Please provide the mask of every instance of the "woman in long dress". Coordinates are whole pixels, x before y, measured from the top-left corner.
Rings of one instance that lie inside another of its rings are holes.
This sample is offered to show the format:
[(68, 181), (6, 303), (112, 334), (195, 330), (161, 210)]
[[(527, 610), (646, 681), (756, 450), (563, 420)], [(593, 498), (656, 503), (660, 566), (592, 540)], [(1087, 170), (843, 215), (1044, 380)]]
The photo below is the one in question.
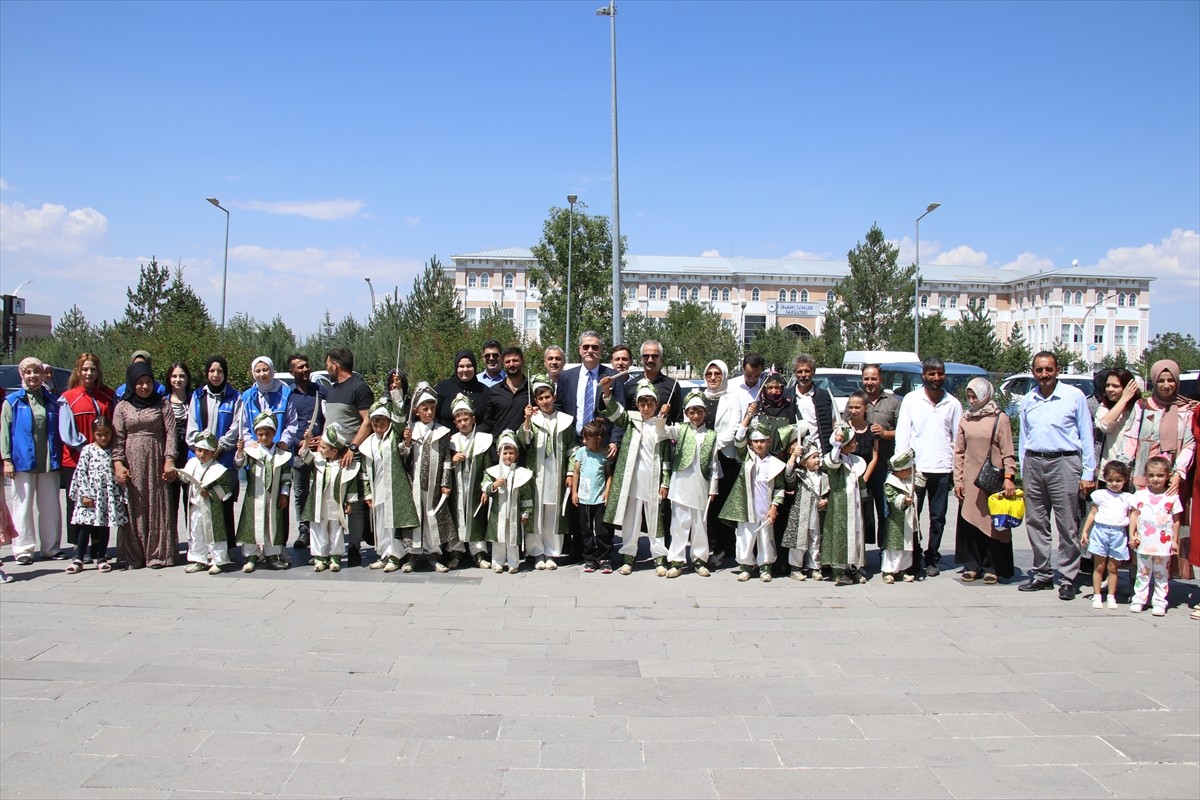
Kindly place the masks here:
[(128, 568), (173, 566), (177, 553), (177, 543), (170, 520), (167, 482), (176, 479), (175, 462), (178, 457), (175, 433), (175, 416), (167, 399), (156, 394), (151, 369), (145, 362), (133, 362), (127, 369), (126, 384), (130, 389), (116, 407), (113, 423), (115, 435), (112, 454), (117, 482), (127, 487), (130, 518), (129, 524), (121, 529), (118, 552)]

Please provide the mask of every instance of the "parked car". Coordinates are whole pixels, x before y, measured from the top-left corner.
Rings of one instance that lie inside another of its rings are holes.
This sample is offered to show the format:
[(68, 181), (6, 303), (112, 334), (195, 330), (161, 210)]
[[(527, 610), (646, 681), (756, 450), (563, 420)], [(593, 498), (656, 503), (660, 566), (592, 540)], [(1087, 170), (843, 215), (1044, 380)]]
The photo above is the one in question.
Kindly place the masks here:
[(860, 370), (868, 364), (899, 363), (912, 363), (919, 364), (920, 360), (915, 352), (907, 351), (848, 351), (843, 355), (842, 369)]
[(830, 368), (820, 367), (815, 370), (813, 382), (817, 388), (829, 391), (832, 395), (839, 415), (844, 414), (849, 395), (856, 391), (862, 390), (861, 375), (861, 370), (842, 368)]
[[(1000, 386), (1001, 393), (1010, 397), (1023, 396), (1033, 389), (1037, 382), (1032, 373), (1026, 372), (1010, 376), (1003, 381)], [(1061, 374), (1057, 377), (1060, 381), (1079, 389), (1089, 396), (1093, 393), (1093, 376), (1090, 372), (1086, 374)]]
[[(883, 387), (885, 391), (891, 391), (895, 394), (901, 396), (922, 385), (922, 372), (920, 363), (885, 363), (881, 365)], [(953, 362), (945, 362), (945, 381), (942, 389), (952, 394), (958, 395), (963, 391), (970, 380), (976, 377), (987, 377), (987, 371), (980, 367)]]
[[(19, 389), (22, 385), (18, 365), (0, 365), (0, 385), (6, 393)], [(64, 368), (53, 367), (54, 380), (53, 391), (60, 394), (66, 390), (72, 371)]]
[(1196, 370), (1183, 372), (1180, 377), (1179, 392), (1180, 396), (1195, 400), (1200, 400), (1200, 371)]

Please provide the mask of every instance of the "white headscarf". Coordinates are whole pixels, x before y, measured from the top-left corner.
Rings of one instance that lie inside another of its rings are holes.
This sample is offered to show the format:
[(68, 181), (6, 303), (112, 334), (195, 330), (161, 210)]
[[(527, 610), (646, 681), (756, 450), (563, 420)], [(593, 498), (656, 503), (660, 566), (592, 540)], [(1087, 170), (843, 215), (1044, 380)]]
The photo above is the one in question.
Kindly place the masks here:
[(965, 415), (969, 419), (977, 419), (1000, 412), (998, 406), (992, 401), (993, 391), (993, 384), (983, 376), (977, 376), (968, 383), (967, 388), (976, 395), (975, 403), (970, 403)]
[(724, 395), (728, 386), (728, 378), (729, 370), (725, 362), (719, 359), (712, 359), (705, 367), (701, 377), (706, 376), (711, 367), (716, 366), (721, 372), (722, 376), (722, 380), (719, 388), (715, 390), (709, 389), (706, 378), (704, 392), (709, 399), (717, 399)]
[(254, 369), (259, 363), (263, 363), (267, 365), (271, 372), (271, 376), (266, 383), (255, 380), (260, 394), (266, 394), (281, 388), (282, 382), (275, 378), (275, 368), (272, 360), (266, 356), (259, 356), (252, 360), (250, 367), (252, 378)]

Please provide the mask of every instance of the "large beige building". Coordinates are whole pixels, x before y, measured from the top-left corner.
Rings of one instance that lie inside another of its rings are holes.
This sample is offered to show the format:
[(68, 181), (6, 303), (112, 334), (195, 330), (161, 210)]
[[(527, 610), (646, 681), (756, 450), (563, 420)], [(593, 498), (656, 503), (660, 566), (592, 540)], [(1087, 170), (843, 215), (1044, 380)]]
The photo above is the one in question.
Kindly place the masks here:
[[(1120, 349), (1135, 361), (1148, 343), (1150, 277), (1107, 274), (1081, 267), (1041, 272), (991, 268), (926, 265), (921, 268), (921, 313), (941, 312), (954, 323), (972, 305), (983, 304), (1003, 341), (1019, 325), (1032, 349), (1051, 348), (1060, 339), (1086, 361), (1096, 362)], [(626, 313), (638, 311), (652, 317), (664, 317), (671, 301), (708, 302), (746, 343), (765, 327), (786, 327), (806, 338), (821, 333), (824, 315), (835, 285), (848, 273), (848, 262), (710, 257), (627, 255), (622, 279), (626, 294)], [(475, 319), (496, 304), (530, 342), (538, 339), (540, 299), (525, 272), (535, 261), (530, 249), (508, 248), (452, 256), (451, 274), (468, 319)]]

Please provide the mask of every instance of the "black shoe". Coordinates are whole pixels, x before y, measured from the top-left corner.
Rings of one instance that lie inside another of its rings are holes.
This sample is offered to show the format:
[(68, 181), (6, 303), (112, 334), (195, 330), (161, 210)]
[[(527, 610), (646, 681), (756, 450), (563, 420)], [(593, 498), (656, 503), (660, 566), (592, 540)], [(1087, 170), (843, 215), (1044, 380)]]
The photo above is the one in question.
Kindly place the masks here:
[(939, 575), (940, 571), (936, 564), (931, 564), (925, 567), (925, 573), (927, 577), (935, 577)]
[(1063, 582), (1059, 587), (1059, 599), (1066, 601), (1073, 600), (1076, 595), (1076, 588), (1070, 582)]
[(1053, 583), (1050, 581), (1034, 579), (1028, 581), (1018, 586), (1018, 590), (1024, 592), (1031, 592), (1045, 590), (1053, 588)]
[(351, 548), (347, 554), (347, 566), (362, 566), (362, 559), (361, 550), (357, 548)]
[(293, 546), (296, 549), (309, 549), (310, 544), (309, 531), (306, 529), (301, 529)]

